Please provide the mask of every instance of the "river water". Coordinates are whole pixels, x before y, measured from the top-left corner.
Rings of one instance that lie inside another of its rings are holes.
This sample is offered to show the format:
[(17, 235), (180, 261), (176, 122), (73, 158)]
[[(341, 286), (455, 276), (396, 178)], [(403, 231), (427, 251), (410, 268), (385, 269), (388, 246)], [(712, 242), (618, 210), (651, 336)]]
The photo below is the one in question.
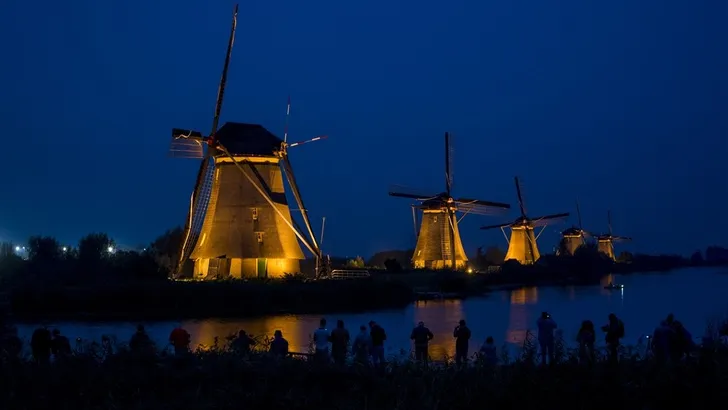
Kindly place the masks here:
[[(623, 319), (626, 329), (624, 343), (632, 344), (651, 331), (670, 311), (696, 336), (702, 335), (709, 320), (724, 319), (728, 310), (728, 303), (724, 297), (728, 284), (728, 268), (706, 268), (701, 269), (687, 269), (660, 274), (608, 275), (599, 286), (539, 287), (526, 287), (514, 290), (494, 292), (487, 296), (462, 300), (418, 302), (403, 309), (379, 311), (362, 314), (333, 313), (324, 315), (332, 329), (337, 319), (342, 319), (352, 334), (356, 334), (359, 326), (373, 320), (381, 324), (387, 332), (387, 350), (391, 355), (410, 349), (409, 332), (418, 321), (424, 321), (434, 334), (430, 352), (433, 357), (453, 356), (455, 347), (452, 332), (460, 319), (465, 319), (472, 331), (471, 351), (475, 351), (488, 335), (493, 337), (499, 347), (505, 342), (513, 346), (521, 346), (528, 330), (535, 330), (535, 323), (542, 311), (550, 312), (567, 340), (573, 340), (582, 320), (590, 319), (597, 325), (605, 324), (608, 314), (613, 312)], [(238, 320), (214, 320), (144, 323), (150, 336), (161, 346), (166, 346), (169, 333), (175, 326), (182, 325), (191, 334), (193, 346), (210, 346), (217, 335), (221, 339), (242, 329), (255, 336), (272, 335), (275, 330), (281, 330), (289, 342), (291, 351), (305, 352), (309, 349), (310, 336), (317, 327), (322, 315), (277, 315), (262, 318)], [(116, 336), (118, 341), (127, 341), (137, 323), (115, 322), (102, 323), (80, 322), (50, 323), (71, 338), (80, 337), (87, 340), (99, 340), (103, 334)], [(37, 324), (22, 324), (18, 326), (21, 338), (28, 339)], [(606, 290), (603, 286), (610, 282), (624, 284), (624, 290)]]

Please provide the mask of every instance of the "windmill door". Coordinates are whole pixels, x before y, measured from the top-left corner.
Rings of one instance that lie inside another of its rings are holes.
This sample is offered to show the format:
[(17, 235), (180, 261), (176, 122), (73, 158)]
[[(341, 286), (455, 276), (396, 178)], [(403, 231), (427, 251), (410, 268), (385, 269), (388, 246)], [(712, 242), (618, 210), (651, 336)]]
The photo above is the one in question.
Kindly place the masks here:
[(257, 277), (260, 278), (267, 278), (267, 259), (263, 258), (259, 258), (258, 260), (257, 258)]

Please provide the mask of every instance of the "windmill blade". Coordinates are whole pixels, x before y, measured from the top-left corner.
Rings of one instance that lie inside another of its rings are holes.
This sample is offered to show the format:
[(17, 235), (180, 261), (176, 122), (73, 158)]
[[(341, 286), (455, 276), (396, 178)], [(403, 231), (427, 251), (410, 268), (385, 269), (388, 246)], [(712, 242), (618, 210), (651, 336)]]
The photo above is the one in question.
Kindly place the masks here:
[(555, 214), (547, 215), (531, 219), (531, 225), (535, 227), (546, 226), (550, 224), (566, 218), (571, 214), (567, 213), (561, 213), (559, 214)]
[(452, 177), (451, 163), (452, 157), (452, 151), (450, 141), (450, 135), (447, 131), (445, 134), (445, 167), (446, 187), (446, 191), (449, 197), (451, 191), (453, 182)]
[(464, 198), (453, 199), (459, 206), (464, 205), (478, 205), (486, 207), (498, 208), (503, 209), (509, 209), (511, 208), (510, 204), (503, 203), (490, 201), (481, 200)]
[(203, 143), (204, 137), (199, 131), (178, 129), (180, 128), (174, 128), (172, 131), (172, 140), (171, 138), (169, 153), (171, 157), (178, 158), (187, 158), (202, 159), (204, 155), (203, 148)]
[(632, 238), (630, 237), (616, 236), (612, 236), (612, 241), (617, 242), (623, 242), (632, 241)]
[(583, 230), (582, 220), (581, 215), (579, 203), (578, 198), (576, 201), (576, 207), (577, 211), (579, 228)]
[(324, 135), (320, 136), (317, 136), (311, 139), (292, 143), (288, 146), (290, 148), (308, 143), (317, 141), (328, 138), (328, 136)]
[(419, 207), (416, 205), (411, 205), (412, 211), (413, 223), (415, 238), (418, 238), (419, 232), (418, 234), (417, 214), (417, 210), (415, 210)]
[(504, 215), (510, 207), (508, 204), (486, 201), (461, 198), (454, 200), (459, 212), (462, 212), (470, 214), (487, 215)]
[(489, 225), (480, 227), (481, 230), (488, 230), (492, 229), (509, 227), (513, 224), (509, 222), (510, 223), (505, 223), (494, 225)]
[(521, 214), (522, 218), (526, 218), (526, 212), (525, 207), (523, 201), (520, 183), (518, 178), (516, 175), (515, 179), (515, 183), (517, 192), (517, 196)]
[(612, 234), (612, 229), (611, 214), (611, 210), (608, 210), (608, 230), (610, 237)]
[(231, 58), (232, 49), (233, 47), (237, 22), (238, 5), (236, 4), (234, 9), (230, 34), (228, 44), (226, 56), (219, 86), (211, 132), (210, 131), (210, 136), (214, 138), (214, 135), (218, 128), (219, 120), (223, 103), (228, 70)]
[(413, 189), (398, 185), (394, 185), (390, 187), (388, 193), (390, 196), (401, 197), (420, 200), (421, 201), (437, 198), (439, 194), (434, 195), (430, 195), (424, 194)]

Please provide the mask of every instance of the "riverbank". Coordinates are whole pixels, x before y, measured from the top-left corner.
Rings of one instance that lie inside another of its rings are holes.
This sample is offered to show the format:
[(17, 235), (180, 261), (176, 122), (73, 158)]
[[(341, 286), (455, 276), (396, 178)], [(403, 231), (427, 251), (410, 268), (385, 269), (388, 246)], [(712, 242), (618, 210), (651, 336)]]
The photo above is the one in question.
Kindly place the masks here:
[(26, 285), (9, 289), (5, 294), (5, 309), (18, 319), (27, 322), (50, 321), (167, 321), (214, 318), (223, 319), (241, 319), (284, 314), (309, 314), (346, 313), (404, 308), (417, 299), (478, 297), (497, 290), (506, 290), (529, 286), (597, 285), (604, 276), (600, 274), (586, 273), (578, 275), (531, 269), (518, 272), (481, 274), (459, 272), (417, 271), (397, 274), (374, 272), (371, 279), (307, 281), (295, 276), (282, 280), (217, 281), (193, 282), (161, 280), (115, 281), (72, 286), (64, 285)]
[(400, 282), (366, 280), (358, 281), (293, 281), (230, 281), (208, 282), (148, 281), (104, 285), (70, 286), (44, 288), (40, 287), (15, 289), (7, 294), (6, 308), (13, 317), (25, 321), (52, 320), (101, 320), (105, 321), (124, 320), (138, 320), (143, 321), (218, 318), (242, 318), (276, 314), (320, 313), (335, 311), (351, 312), (389, 308), (403, 308), (413, 301), (412, 289)]
[(602, 359), (591, 366), (581, 365), (571, 356), (562, 357), (560, 363), (547, 367), (536, 366), (532, 357), (524, 356), (493, 366), (478, 362), (462, 370), (446, 363), (428, 368), (408, 361), (391, 362), (382, 370), (363, 365), (333, 366), (292, 358), (279, 359), (257, 353), (245, 357), (228, 350), (201, 351), (182, 359), (161, 355), (143, 358), (123, 352), (100, 361), (96, 351), (85, 350), (69, 358), (42, 367), (26, 361), (10, 361), (0, 368), (0, 377), (7, 382), (0, 384), (0, 407), (11, 409), (36, 409), (57, 407), (59, 403), (75, 409), (109, 408), (224, 409), (253, 408), (282, 409), (441, 409), (491, 408), (628, 409), (665, 408), (678, 405), (689, 408), (707, 408), (728, 399), (728, 391), (722, 387), (728, 370), (728, 356), (723, 350), (711, 351), (710, 361), (706, 355), (663, 366), (637, 357), (623, 357), (618, 366), (611, 366)]

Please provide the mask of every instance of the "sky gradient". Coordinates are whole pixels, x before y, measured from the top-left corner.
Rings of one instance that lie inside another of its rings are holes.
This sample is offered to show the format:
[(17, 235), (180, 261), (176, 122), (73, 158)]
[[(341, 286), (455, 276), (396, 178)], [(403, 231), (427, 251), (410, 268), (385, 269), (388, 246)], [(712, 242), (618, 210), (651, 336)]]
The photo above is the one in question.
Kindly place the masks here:
[[(660, 0), (593, 2), (575, 0), (467, 1), (372, 1), (364, 2), (273, 0), (256, 4), (241, 4), (222, 121), (257, 122), (282, 137), (287, 96), (292, 98), (290, 133), (292, 141), (327, 133), (330, 139), (290, 149), (291, 160), (317, 232), (326, 215), (325, 253), (369, 256), (379, 250), (413, 248), (414, 239), (409, 200), (387, 196), (390, 184), (401, 184), (437, 193), (444, 189), (443, 132), (454, 134), (454, 194), (513, 204), (508, 220), (517, 217), (513, 175), (521, 176), (529, 214), (573, 212), (578, 197), (586, 230), (606, 231), (606, 210), (612, 209), (615, 234), (634, 237), (634, 242), (616, 250), (686, 254), (709, 245), (726, 245), (728, 186), (728, 55), (726, 51), (728, 2)], [(107, 232), (122, 245), (147, 243), (166, 229), (184, 223), (198, 161), (167, 157), (171, 127), (209, 130), (234, 2), (112, 1), (33, 2), (9, 0), (0, 5), (0, 36), (3, 40), (1, 69), (0, 118), (6, 134), (0, 159), (5, 176), (0, 197), (0, 240), (23, 240), (32, 234), (47, 234), (71, 244), (90, 231)], [(478, 246), (507, 245), (500, 231), (479, 231), (478, 226), (499, 223), (501, 218), (467, 215), (459, 229), (470, 257)], [(540, 243), (543, 252), (553, 248), (567, 224), (547, 228)]]

